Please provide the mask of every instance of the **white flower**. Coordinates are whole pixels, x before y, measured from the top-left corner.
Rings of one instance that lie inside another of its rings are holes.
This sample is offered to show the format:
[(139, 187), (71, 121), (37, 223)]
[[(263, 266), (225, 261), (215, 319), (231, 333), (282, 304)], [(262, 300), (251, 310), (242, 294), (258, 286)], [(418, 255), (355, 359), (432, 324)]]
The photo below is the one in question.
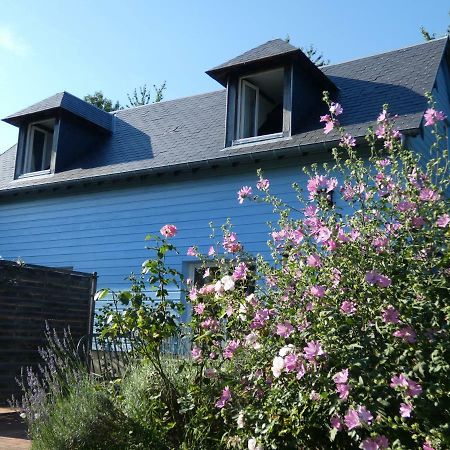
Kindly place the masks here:
[(259, 337), (257, 333), (253, 332), (252, 332), (247, 335), (246, 334), (245, 341), (246, 345), (253, 348), (253, 349), (257, 350), (261, 348), (261, 344), (260, 344), (257, 342), (258, 338)]
[(228, 275), (225, 275), (221, 280), (222, 285), (223, 283), (223, 289), (226, 291), (230, 291), (234, 290), (235, 285), (234, 281), (232, 277)]
[(294, 346), (292, 344), (288, 344), (290, 345), (285, 346), (280, 349), (279, 354), (281, 357), (285, 357), (287, 355), (291, 353), (295, 350)]
[(276, 378), (280, 377), (281, 373), (285, 366), (285, 363), (283, 357), (277, 356), (273, 359), (272, 370), (272, 372), (275, 378)]
[(223, 294), (224, 290), (223, 286), (221, 281), (217, 281), (215, 285), (215, 290), (216, 294), (220, 295)]
[(237, 420), (237, 428), (240, 429), (244, 427), (244, 411), (241, 410), (238, 415)]
[(257, 445), (257, 442), (255, 438), (252, 438), (248, 440), (248, 450), (263, 450), (263, 447), (259, 445)]

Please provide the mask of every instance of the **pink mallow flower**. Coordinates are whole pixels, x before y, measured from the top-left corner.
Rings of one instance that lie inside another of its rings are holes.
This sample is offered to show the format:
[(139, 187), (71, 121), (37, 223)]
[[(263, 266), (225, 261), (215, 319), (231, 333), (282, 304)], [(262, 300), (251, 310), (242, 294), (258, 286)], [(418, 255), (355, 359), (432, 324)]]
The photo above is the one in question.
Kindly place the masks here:
[(340, 372), (336, 373), (333, 377), (333, 381), (337, 384), (347, 383), (349, 370), (347, 367), (346, 369), (342, 369)]
[(317, 175), (307, 181), (307, 189), (310, 194), (310, 198), (312, 199), (319, 193), (324, 191), (328, 193), (334, 190), (338, 184), (337, 178), (329, 178), (323, 175)]
[(389, 442), (387, 438), (383, 435), (382, 436), (378, 436), (375, 438), (367, 438), (363, 440), (361, 444), (361, 448), (364, 450), (379, 450), (387, 449), (389, 446)]
[(351, 301), (345, 300), (346, 301), (342, 302), (340, 309), (342, 313), (350, 316), (354, 314), (356, 311), (356, 305), (355, 303)]
[(347, 411), (347, 412), (344, 417), (344, 422), (349, 431), (360, 426), (361, 424), (360, 418), (358, 413), (355, 409), (351, 408)]
[(220, 409), (222, 409), (226, 404), (226, 403), (230, 401), (232, 397), (231, 392), (228, 386), (226, 386), (223, 390), (221, 397), (215, 404), (216, 407)]
[(320, 256), (317, 254), (311, 254), (313, 255), (309, 255), (306, 261), (307, 265), (311, 267), (320, 267), (322, 264)]
[(401, 402), (399, 411), (402, 418), (410, 418), (413, 408), (412, 404), (408, 403), (402, 403)]
[(343, 426), (342, 419), (337, 415), (333, 415), (330, 420), (331, 427), (337, 430), (337, 431), (341, 431), (343, 430)]
[(339, 394), (339, 398), (342, 400), (347, 400), (349, 394), (350, 388), (349, 390), (349, 385), (345, 383), (341, 383), (343, 384), (336, 384), (336, 390)]
[(310, 294), (315, 297), (320, 298), (324, 297), (325, 296), (326, 288), (323, 286), (315, 285), (310, 288)]
[(388, 323), (396, 324), (400, 322), (399, 317), (399, 313), (392, 305), (388, 305), (386, 309), (384, 310), (382, 314), (382, 318), (383, 322)]
[(440, 216), (439, 216), (436, 222), (436, 225), (441, 228), (445, 228), (449, 225), (450, 221), (450, 215), (448, 214), (444, 214)]
[(276, 334), (284, 338), (288, 338), (294, 331), (294, 328), (290, 322), (286, 321), (283, 323), (277, 324), (277, 327)]
[(380, 274), (374, 270), (373, 270), (366, 273), (365, 279), (369, 284), (376, 285), (380, 287), (386, 287), (390, 286), (391, 282), (390, 278), (386, 276)]
[(416, 334), (414, 330), (411, 326), (406, 326), (394, 332), (392, 336), (397, 337), (402, 339), (406, 342), (411, 343), (415, 343), (416, 341)]
[(250, 197), (252, 194), (252, 188), (248, 186), (243, 186), (237, 193), (238, 200), (241, 205), (244, 201), (244, 199)]
[(290, 354), (286, 355), (284, 359), (285, 367), (286, 372), (296, 371), (298, 364), (298, 356), (294, 353), (288, 353)]
[(341, 105), (338, 103), (332, 102), (329, 108), (329, 111), (333, 114), (337, 116), (343, 113), (343, 109)]
[(439, 194), (434, 191), (430, 188), (424, 188), (420, 190), (419, 195), (420, 200), (424, 201), (425, 202), (434, 202), (438, 200), (439, 200)]
[(235, 351), (236, 351), (240, 344), (240, 341), (238, 340), (232, 340), (230, 341), (229, 341), (225, 348), (223, 352), (223, 357), (227, 359), (231, 359), (232, 358)]
[(319, 357), (325, 355), (325, 353), (319, 341), (311, 341), (309, 342), (308, 342), (306, 347), (304, 347), (304, 357), (309, 361), (314, 361)]
[(194, 247), (196, 246), (192, 246), (188, 248), (187, 253), (188, 256), (198, 256), (198, 253), (196, 248)]
[(167, 238), (170, 238), (175, 236), (177, 232), (177, 228), (175, 225), (171, 224), (165, 224), (160, 230), (161, 235), (162, 235)]
[(193, 308), (196, 314), (201, 315), (202, 315), (205, 309), (205, 304), (203, 303), (198, 303), (198, 304), (193, 307), (195, 308)]
[(423, 125), (428, 126), (432, 126), (436, 124), (436, 122), (445, 120), (446, 116), (443, 111), (438, 111), (433, 108), (428, 108), (424, 114), (425, 124)]
[(201, 349), (197, 347), (194, 347), (191, 352), (192, 358), (195, 361), (197, 361), (201, 359), (202, 353)]
[(435, 450), (434, 446), (433, 448), (431, 444), (432, 443), (427, 442), (425, 442), (422, 447), (423, 450)]
[(225, 235), (223, 239), (223, 245), (224, 249), (228, 252), (233, 253), (237, 252), (242, 249), (242, 247), (238, 240), (236, 233), (232, 232), (230, 232)]
[(266, 191), (269, 189), (270, 185), (270, 183), (268, 179), (266, 179), (260, 178), (256, 185), (257, 189), (262, 191)]
[(355, 147), (356, 145), (356, 141), (354, 137), (347, 133), (341, 139), (339, 145), (342, 147)]
[(232, 276), (235, 281), (242, 280), (246, 280), (247, 276), (249, 270), (247, 266), (244, 262), (240, 262), (235, 268)]

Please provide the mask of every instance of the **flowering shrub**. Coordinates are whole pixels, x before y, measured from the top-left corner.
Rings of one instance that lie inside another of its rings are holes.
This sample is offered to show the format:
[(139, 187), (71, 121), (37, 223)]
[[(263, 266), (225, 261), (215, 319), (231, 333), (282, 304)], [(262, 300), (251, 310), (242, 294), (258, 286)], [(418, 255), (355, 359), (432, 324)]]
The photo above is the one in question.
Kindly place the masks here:
[[(271, 230), (272, 261), (252, 259), (229, 224), (223, 227), (223, 240), (210, 247), (207, 255), (201, 255), (194, 244), (187, 252), (204, 262), (205, 280), (212, 280), (201, 287), (188, 281), (189, 297), (192, 307), (192, 358), (196, 373), (193, 383), (182, 392), (177, 391), (180, 417), (173, 413), (172, 420), (182, 419), (185, 426), (179, 448), (210, 448), (287, 449), (300, 448), (425, 449), (450, 448), (450, 305), (449, 301), (450, 249), (450, 217), (445, 194), (449, 185), (448, 151), (439, 133), (445, 116), (431, 104), (425, 115), (425, 126), (433, 127), (436, 142), (422, 160), (402, 145), (401, 136), (386, 106), (377, 119), (377, 127), (366, 135), (370, 156), (363, 158), (356, 149), (357, 141), (340, 126), (338, 116), (345, 113), (339, 104), (330, 102), (325, 94), (330, 112), (319, 119), (325, 124), (324, 133), (337, 129), (341, 134), (339, 145), (333, 150), (334, 166), (312, 166), (306, 186), (295, 186), (300, 202), (290, 206), (271, 194), (269, 180), (260, 172), (255, 187), (244, 186), (237, 192), (238, 202), (251, 201), (269, 203), (279, 216), (278, 226)], [(150, 283), (158, 282), (157, 262), (146, 262), (144, 268), (152, 268)], [(177, 231), (173, 224), (161, 228), (161, 234), (168, 239)], [(163, 239), (162, 248), (173, 250)], [(220, 268), (212, 273), (208, 265)]]
[[(339, 147), (333, 151), (335, 165), (329, 169), (313, 166), (307, 186), (295, 187), (303, 201), (292, 208), (270, 193), (270, 183), (260, 172), (256, 187), (244, 186), (238, 193), (238, 202), (253, 201), (271, 203), (280, 217), (279, 226), (271, 232), (272, 263), (258, 259), (257, 271), (252, 273), (238, 237), (229, 227), (225, 229), (221, 255), (212, 254), (221, 270), (213, 282), (199, 289), (191, 285), (190, 296), (193, 307), (192, 328), (195, 336), (192, 356), (209, 389), (216, 394), (212, 405), (225, 423), (221, 445), (231, 448), (286, 448), (441, 449), (450, 447), (450, 352), (449, 253), (450, 219), (445, 193), (448, 186), (448, 150), (443, 148), (437, 132), (444, 115), (430, 106), (425, 115), (425, 126), (433, 126), (438, 140), (425, 164), (402, 145), (401, 136), (385, 106), (377, 121), (377, 128), (368, 132), (367, 141), (371, 151), (369, 163), (355, 151), (356, 141), (340, 127), (337, 116), (344, 113), (341, 106), (326, 99), (330, 113), (321, 117), (325, 134), (336, 128), (342, 133)], [(248, 295), (244, 281), (251, 277), (257, 277), (256, 291)], [(346, 207), (340, 208), (332, 201), (339, 196)], [(205, 261), (212, 259), (195, 251), (196, 256)]]

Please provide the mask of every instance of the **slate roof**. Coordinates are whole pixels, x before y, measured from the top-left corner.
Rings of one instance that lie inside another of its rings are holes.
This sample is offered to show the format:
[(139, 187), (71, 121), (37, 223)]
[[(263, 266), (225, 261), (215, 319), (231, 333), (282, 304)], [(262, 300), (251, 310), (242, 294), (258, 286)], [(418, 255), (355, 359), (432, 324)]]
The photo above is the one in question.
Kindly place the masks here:
[[(226, 95), (224, 90), (114, 112), (114, 132), (103, 145), (63, 172), (42, 176), (13, 180), (16, 148), (12, 148), (0, 156), (0, 195), (10, 191), (57, 186), (62, 183), (72, 183), (101, 180), (107, 177), (116, 177), (196, 167), (258, 157), (273, 157), (274, 152), (306, 151), (333, 144), (338, 136), (334, 134), (324, 135), (318, 119), (304, 126), (299, 133), (289, 138), (231, 147), (224, 149)], [(373, 124), (384, 103), (389, 103), (392, 113), (398, 114), (397, 125), (403, 131), (418, 131), (426, 104), (425, 92), (432, 90), (447, 42), (445, 38), (390, 52), (324, 67), (323, 71), (339, 88), (338, 99), (344, 109), (341, 122), (354, 137), (363, 137), (367, 127)]]
[(298, 48), (281, 39), (275, 39), (270, 41), (269, 41), (238, 56), (231, 59), (230, 60), (211, 69), (207, 73), (209, 72), (241, 65), (285, 54), (298, 51)]
[(34, 114), (48, 112), (59, 109), (65, 110), (82, 118), (108, 131), (112, 131), (112, 116), (104, 111), (90, 104), (67, 92), (61, 92), (28, 107), (20, 111), (10, 115), (3, 119), (6, 122), (17, 126), (23, 120), (27, 117)]

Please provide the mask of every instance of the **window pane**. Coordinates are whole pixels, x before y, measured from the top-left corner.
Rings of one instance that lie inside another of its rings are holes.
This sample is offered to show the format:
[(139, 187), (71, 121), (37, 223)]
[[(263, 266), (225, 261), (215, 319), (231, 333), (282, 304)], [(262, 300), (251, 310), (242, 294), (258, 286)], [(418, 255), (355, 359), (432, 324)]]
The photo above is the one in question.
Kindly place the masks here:
[(247, 84), (243, 84), (243, 96), (242, 109), (241, 114), (243, 114), (241, 138), (245, 138), (255, 136), (256, 105), (257, 91)]
[(42, 170), (42, 164), (44, 155), (45, 147), (44, 149), (45, 141), (45, 133), (38, 130), (34, 130), (33, 141), (32, 153), (31, 158), (30, 171), (33, 172)]

